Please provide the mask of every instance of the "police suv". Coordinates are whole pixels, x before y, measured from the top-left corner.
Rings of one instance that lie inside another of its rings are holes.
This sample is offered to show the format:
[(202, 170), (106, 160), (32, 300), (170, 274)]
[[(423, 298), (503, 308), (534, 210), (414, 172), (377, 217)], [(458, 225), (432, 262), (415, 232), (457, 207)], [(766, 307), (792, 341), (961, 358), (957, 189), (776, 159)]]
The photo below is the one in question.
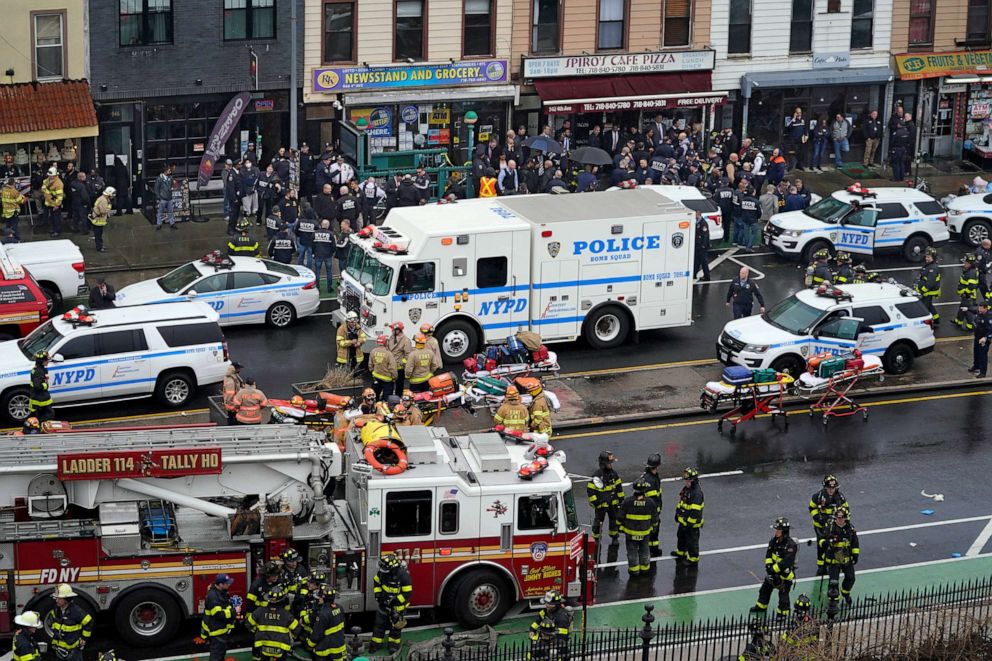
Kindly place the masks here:
[(0, 343), (0, 414), (15, 422), (27, 418), (30, 393), (30, 375), (36, 353), (46, 351), (51, 357), (48, 380), (50, 393), (56, 406), (99, 403), (152, 396), (168, 407), (178, 407), (188, 403), (199, 387), (221, 382), (230, 363), (227, 346), (218, 323), (218, 313), (198, 301), (150, 306), (114, 308), (93, 311), (77, 308), (44, 323), (23, 339)]
[(716, 344), (717, 357), (722, 363), (742, 365), (755, 369), (768, 368), (798, 376), (805, 368), (807, 358), (818, 353), (844, 353), (858, 347), (863, 353), (881, 355), (886, 372), (900, 375), (909, 370), (915, 358), (931, 352), (935, 345), (931, 316), (912, 290), (902, 285), (891, 283), (870, 283), (802, 290), (777, 304), (764, 314), (747, 317), (727, 323)]
[(977, 246), (985, 239), (992, 239), (992, 193), (980, 193), (968, 195), (959, 196), (950, 201), (947, 206), (948, 227), (952, 236), (960, 236), (963, 241), (972, 246)]
[(203, 301), (219, 313), (221, 325), (265, 323), (277, 328), (285, 328), (299, 318), (314, 314), (319, 306), (319, 291), (314, 273), (306, 268), (253, 257), (230, 257), (212, 253), (199, 260), (188, 263), (159, 278), (140, 282), (123, 288), (118, 292), (116, 301), (119, 306), (173, 302), (195, 299)]
[(764, 229), (763, 242), (780, 255), (809, 263), (813, 254), (822, 249), (870, 255), (886, 252), (900, 252), (911, 262), (921, 262), (928, 247), (949, 240), (946, 212), (939, 202), (925, 193), (909, 188), (888, 188), (866, 189), (856, 184), (844, 190), (835, 192), (803, 210), (780, 213), (773, 216)]

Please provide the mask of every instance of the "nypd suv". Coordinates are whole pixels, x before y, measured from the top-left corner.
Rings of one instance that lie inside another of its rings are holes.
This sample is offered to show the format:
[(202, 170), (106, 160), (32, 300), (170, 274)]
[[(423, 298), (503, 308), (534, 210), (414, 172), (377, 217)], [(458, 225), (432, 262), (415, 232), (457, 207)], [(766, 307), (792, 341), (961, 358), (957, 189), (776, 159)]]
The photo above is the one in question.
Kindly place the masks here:
[(952, 236), (958, 235), (966, 244), (977, 247), (985, 239), (992, 239), (992, 193), (981, 193), (956, 197), (947, 204), (948, 226)]
[(902, 374), (909, 370), (915, 358), (931, 352), (935, 345), (931, 316), (923, 304), (907, 286), (890, 283), (851, 284), (840, 288), (808, 289), (802, 290), (777, 304), (764, 314), (742, 318), (728, 323), (719, 337), (716, 347), (717, 357), (722, 363), (742, 365), (755, 369), (768, 368), (796, 376), (806, 368), (806, 358), (819, 353), (843, 353), (858, 348), (864, 353), (880, 355), (887, 373)]

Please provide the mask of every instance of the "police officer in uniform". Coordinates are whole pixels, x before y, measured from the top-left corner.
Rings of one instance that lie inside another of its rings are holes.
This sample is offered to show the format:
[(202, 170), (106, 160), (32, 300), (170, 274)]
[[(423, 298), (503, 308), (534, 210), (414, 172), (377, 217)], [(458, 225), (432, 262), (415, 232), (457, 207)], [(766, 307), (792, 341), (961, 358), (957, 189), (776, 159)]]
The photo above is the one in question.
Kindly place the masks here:
[(377, 572), (373, 580), (373, 592), (378, 605), (375, 617), (369, 652), (375, 652), (381, 647), (388, 628), (388, 649), (391, 654), (397, 652), (401, 645), (401, 632), (406, 623), (403, 616), (412, 598), (412, 584), (409, 574), (394, 554), (385, 554), (380, 558)]
[(249, 220), (243, 218), (237, 223), (238, 235), (228, 240), (227, 249), (228, 256), (235, 256), (254, 257), (259, 255), (259, 242), (251, 236), (251, 224)]
[(291, 264), (293, 255), (295, 251), (294, 243), (289, 234), (286, 224), (282, 223), (278, 231), (270, 241), (267, 252), (270, 258), (282, 264)]
[(976, 259), (975, 264), (979, 277), (979, 298), (983, 297), (987, 299), (992, 298), (992, 292), (989, 288), (989, 276), (992, 269), (992, 240), (984, 238), (975, 250)]
[(962, 328), (970, 331), (974, 329), (973, 312), (977, 300), (980, 280), (978, 271), (975, 266), (977, 259), (973, 253), (966, 253), (962, 259), (963, 266), (956, 292), (960, 298), (959, 308), (953, 323)]
[[(644, 496), (655, 500), (658, 506), (659, 517), (663, 508), (661, 479), (658, 472), (661, 462), (661, 454), (655, 453), (648, 457), (644, 471), (639, 478), (649, 484)], [(662, 555), (659, 538), (660, 526), (656, 520), (649, 537), (650, 557), (656, 557)]]
[[(850, 594), (856, 579), (854, 568), (859, 559), (860, 549), (857, 533), (849, 519), (849, 508), (844, 505), (836, 508), (834, 512), (834, 518), (824, 537), (818, 543), (825, 548), (825, 560), (828, 570), (828, 616), (833, 617), (838, 611), (839, 597), (843, 597), (845, 604), (851, 605), (852, 601)], [(839, 583), (841, 571), (844, 575), (843, 583)]]
[(317, 221), (312, 215), (312, 211), (310, 207), (304, 203), (303, 209), (301, 214), (293, 226), (293, 231), (297, 239), (298, 261), (298, 265), (313, 269), (313, 246), (314, 234), (317, 229)]
[(340, 196), (336, 202), (337, 212), (337, 217), (339, 221), (347, 219), (352, 227), (360, 227), (358, 221), (360, 210), (360, 206), (358, 201), (347, 186), (340, 186)]
[(992, 342), (992, 315), (989, 311), (989, 305), (984, 299), (978, 302), (977, 314), (974, 319), (973, 364), (969, 371), (975, 374), (975, 378), (985, 378), (987, 374), (989, 349)]
[(266, 217), (265, 222), (266, 234), (266, 238), (271, 241), (276, 235), (283, 224), (282, 217), (282, 210), (280, 206), (277, 205), (272, 207), (271, 211)]
[(758, 299), (760, 314), (765, 312), (764, 299), (757, 285), (749, 276), (749, 268), (745, 266), (740, 269), (738, 278), (732, 281), (728, 290), (726, 301), (726, 307), (732, 307), (734, 319), (750, 316), (752, 312), (754, 299)]
[(29, 410), (32, 415), (42, 422), (52, 419), (53, 415), (53, 402), (49, 390), (47, 365), (50, 359), (48, 351), (41, 351), (35, 354), (35, 364), (30, 373), (31, 387), (31, 395), (29, 401)]
[(790, 612), (790, 593), (795, 577), (794, 568), (798, 551), (798, 544), (790, 535), (790, 523), (785, 517), (778, 517), (771, 527), (775, 532), (768, 545), (765, 558), (765, 566), (766, 576), (759, 590), (759, 595), (751, 612), (763, 613), (767, 611), (772, 592), (778, 590), (779, 595), (776, 617), (787, 617)]
[(564, 600), (560, 592), (556, 590), (551, 590), (542, 599), (543, 608), (539, 611), (530, 626), (529, 637), (531, 645), (526, 657), (528, 661), (564, 661), (568, 655), (568, 645), (572, 615), (564, 606)]
[(757, 197), (755, 196), (753, 187), (748, 186), (739, 197), (740, 214), (742, 223), (743, 241), (743, 252), (753, 252), (754, 228), (760, 220), (761, 214), (761, 208)]
[(506, 390), (504, 400), (494, 416), (494, 423), (503, 427), (505, 431), (523, 433), (529, 430), (529, 411), (522, 403), (518, 388), (511, 384)]
[[(721, 210), (722, 221), (725, 228), (730, 227), (736, 228), (732, 221), (735, 214), (734, 191), (727, 176), (720, 179), (720, 184), (714, 192), (713, 199)], [(734, 243), (737, 243), (740, 237), (735, 232), (734, 239)]]
[(925, 262), (921, 269), (914, 286), (915, 291), (920, 295), (923, 303), (932, 316), (934, 327), (939, 325), (940, 315), (934, 304), (939, 299), (941, 286), (941, 275), (937, 260), (937, 249), (931, 246), (927, 248), (924, 258)]
[(619, 509), (619, 529), (625, 536), (629, 576), (634, 577), (648, 574), (652, 568), (649, 541), (653, 528), (657, 525), (660, 509), (654, 498), (647, 498), (645, 493), (651, 487), (644, 479), (637, 479), (633, 485), (633, 494), (625, 499)]
[(360, 195), (362, 220), (360, 228), (375, 223), (375, 207), (379, 199), (385, 197), (386, 193), (378, 184), (373, 176), (369, 176), (365, 182), (360, 186)]
[(708, 262), (708, 251), (711, 246), (710, 233), (708, 221), (698, 210), (696, 213), (695, 232), (695, 244), (693, 278), (702, 270), (702, 276), (699, 281), (710, 281), (710, 272)]
[(256, 609), (248, 615), (246, 622), (248, 629), (254, 633), (254, 639), (251, 657), (253, 661), (280, 661), (290, 655), (295, 635), (299, 627), (299, 621), (286, 607), (288, 603), (288, 594), (281, 585), (270, 590), (267, 597), (267, 604)]
[(609, 524), (608, 533), (611, 539), (611, 546), (618, 544), (619, 529), (618, 524), (619, 506), (624, 498), (623, 486), (620, 476), (614, 469), (615, 456), (611, 451), (605, 450), (600, 453), (598, 460), (599, 467), (594, 473), (591, 480), (587, 484), (587, 493), (589, 502), (594, 511), (592, 527), (592, 535), (595, 540), (600, 539), (604, 518), (609, 517)]
[(78, 596), (68, 584), (60, 584), (52, 595), (56, 603), (51, 622), (52, 635), (51, 644), (59, 661), (83, 661), (83, 650), (92, 634), (94, 624), (92, 616), (74, 602), (74, 598)]
[(344, 628), (345, 618), (342, 610), (337, 606), (336, 601), (337, 590), (331, 586), (325, 585), (316, 590), (316, 599), (319, 605), (319, 609), (306, 642), (307, 647), (315, 658), (331, 661), (345, 661), (347, 652)]
[(844, 285), (852, 282), (854, 278), (854, 272), (851, 263), (851, 258), (850, 254), (844, 251), (839, 251), (836, 256), (836, 261), (838, 265), (837, 271), (833, 275), (833, 282), (838, 285)]
[(831, 523), (835, 509), (842, 506), (849, 507), (845, 497), (839, 489), (839, 482), (833, 474), (829, 474), (824, 477), (821, 489), (812, 495), (808, 507), (816, 536), (817, 548), (817, 576), (826, 575), (825, 560), (825, 549), (821, 547), (820, 543)]
[(687, 467), (682, 474), (684, 485), (680, 492), (676, 506), (675, 519), (678, 524), (677, 535), (677, 549), (671, 553), (680, 563), (692, 567), (698, 566), (699, 558), (699, 540), (700, 530), (704, 522), (703, 514), (704, 498), (698, 479), (699, 475), (698, 470), (692, 467)]
[(225, 661), (227, 653), (230, 635), (233, 630), (237, 613), (228, 591), (235, 580), (225, 573), (216, 574), (214, 582), (208, 590), (205, 598), (200, 637), (209, 643), (209, 661)]
[(813, 254), (813, 261), (806, 270), (806, 275), (804, 283), (807, 287), (818, 287), (819, 285), (832, 282), (833, 275), (829, 267), (828, 262), (830, 255), (828, 249), (820, 249)]
[(14, 617), (14, 623), (17, 628), (14, 635), (12, 661), (41, 661), (42, 657), (38, 643), (35, 637), (38, 631), (44, 626), (38, 613), (34, 611), (24, 611), (21, 615)]
[(384, 399), (394, 394), (394, 385), (397, 375), (397, 367), (394, 355), (387, 346), (389, 337), (385, 335), (379, 335), (376, 339), (377, 346), (370, 352), (368, 360), (368, 367), (372, 377), (372, 386), (377, 399)]

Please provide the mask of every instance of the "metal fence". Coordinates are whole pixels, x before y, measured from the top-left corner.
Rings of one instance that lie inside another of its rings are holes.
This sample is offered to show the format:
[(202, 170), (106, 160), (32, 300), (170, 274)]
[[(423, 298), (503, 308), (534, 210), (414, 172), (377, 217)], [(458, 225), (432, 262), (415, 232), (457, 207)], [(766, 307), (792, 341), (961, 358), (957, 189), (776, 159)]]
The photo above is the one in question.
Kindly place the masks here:
[[(768, 626), (767, 640), (778, 645), (775, 659), (863, 659), (904, 658), (905, 650), (937, 645), (977, 645), (992, 654), (992, 576), (933, 587), (862, 597), (830, 619), (825, 608), (814, 608), (813, 623), (802, 630), (813, 634), (802, 648), (789, 650), (781, 642), (783, 635), (794, 630), (794, 623), (769, 616), (759, 620)], [(494, 643), (495, 634), (454, 633), (447, 629), (432, 650), (418, 645), (406, 657), (412, 661), (546, 661), (591, 660), (644, 661), (713, 661), (738, 658), (751, 640), (755, 616), (749, 614), (682, 624), (663, 624), (654, 614), (654, 604), (646, 603), (640, 623), (631, 622), (629, 628), (582, 629), (580, 611), (576, 610), (567, 648), (560, 649), (537, 646), (519, 636), (505, 644)], [(958, 652), (953, 658), (992, 658), (973, 652)], [(768, 656), (747, 657), (759, 660)], [(937, 656), (911, 658), (946, 658)]]

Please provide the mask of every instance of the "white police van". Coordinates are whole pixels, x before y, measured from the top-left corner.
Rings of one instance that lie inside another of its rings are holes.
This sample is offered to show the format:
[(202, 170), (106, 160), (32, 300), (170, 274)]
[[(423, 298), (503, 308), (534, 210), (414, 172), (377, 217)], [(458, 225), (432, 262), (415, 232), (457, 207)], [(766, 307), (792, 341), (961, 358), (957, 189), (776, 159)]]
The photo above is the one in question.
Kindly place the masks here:
[(353, 245), (339, 295), (336, 320), (355, 310), (370, 340), (387, 332), (387, 325), (396, 320), (415, 327), (425, 321), (435, 325), (435, 333), (445, 360), (458, 361), (476, 352), (482, 343), (499, 342), (523, 328), (537, 331), (546, 342), (574, 340), (581, 335), (595, 348), (617, 347), (634, 331), (691, 324), (694, 215), (687, 208), (647, 189), (564, 195), (509, 196), (391, 209), (383, 227), (367, 228), (352, 237)]
[[(719, 337), (716, 347), (717, 359), (724, 363), (741, 365), (756, 369), (767, 368), (796, 375), (806, 368), (806, 358), (819, 353), (843, 353), (858, 347), (863, 353), (881, 355), (886, 372), (900, 375), (909, 370), (915, 358), (931, 352), (935, 345), (931, 316), (912, 290), (902, 285), (892, 283), (849, 284), (841, 288), (808, 289), (800, 291), (777, 304), (764, 314), (742, 318), (727, 323)], [(841, 292), (835, 296), (828, 292)]]
[(821, 249), (871, 255), (887, 252), (901, 252), (908, 261), (921, 262), (928, 247), (949, 240), (946, 212), (939, 202), (925, 193), (909, 188), (887, 188), (867, 189), (854, 185), (845, 190), (835, 192), (803, 210), (779, 213), (773, 216), (764, 229), (763, 242), (779, 255), (807, 262), (812, 261), (812, 255)]
[(188, 403), (199, 387), (221, 382), (230, 364), (227, 347), (216, 311), (199, 301), (148, 306), (114, 308), (80, 313), (79, 308), (49, 320), (22, 339), (0, 343), (0, 414), (13, 421), (21, 421), (29, 415), (30, 375), (36, 353), (47, 351), (51, 358), (49, 365), (49, 390), (56, 406), (101, 403), (152, 396), (167, 407), (178, 407)]
[(963, 241), (971, 246), (977, 246), (985, 239), (992, 239), (992, 193), (980, 193), (956, 197), (947, 204), (948, 227), (952, 236), (960, 236)]
[(618, 190), (647, 189), (681, 204), (694, 212), (700, 212), (706, 220), (710, 231), (710, 239), (713, 244), (722, 241), (725, 235), (725, 221), (722, 217), (721, 209), (712, 198), (693, 186), (681, 185), (643, 185), (630, 188), (619, 186), (607, 188), (608, 191)]

